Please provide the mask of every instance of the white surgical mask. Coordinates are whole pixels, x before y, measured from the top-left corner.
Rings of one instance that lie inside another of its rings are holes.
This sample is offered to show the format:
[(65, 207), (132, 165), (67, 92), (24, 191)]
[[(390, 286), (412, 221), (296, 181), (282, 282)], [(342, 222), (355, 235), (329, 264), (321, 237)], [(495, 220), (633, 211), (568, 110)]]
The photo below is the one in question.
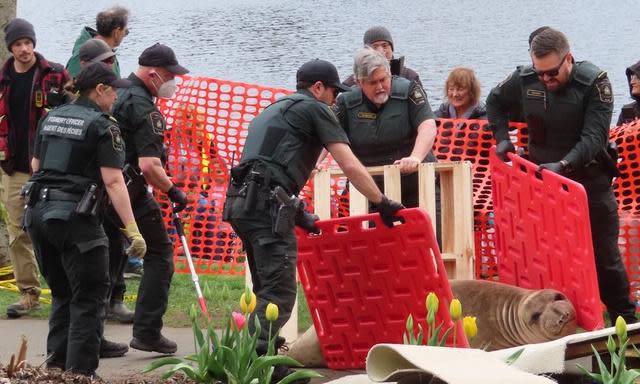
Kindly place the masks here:
[[(173, 97), (177, 89), (177, 85), (176, 84), (175, 79), (170, 79), (172, 80), (165, 81), (158, 87), (157, 88), (157, 97), (169, 99)], [(158, 72), (158, 77), (159, 75), (160, 79), (164, 80), (160, 74)]]

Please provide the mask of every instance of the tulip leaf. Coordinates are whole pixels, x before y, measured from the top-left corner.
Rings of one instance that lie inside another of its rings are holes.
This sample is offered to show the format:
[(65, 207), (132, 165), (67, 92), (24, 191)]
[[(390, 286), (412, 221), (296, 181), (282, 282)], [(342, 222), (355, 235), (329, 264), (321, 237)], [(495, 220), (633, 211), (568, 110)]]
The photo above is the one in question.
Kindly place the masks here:
[(296, 380), (311, 378), (319, 378), (324, 377), (318, 373), (314, 371), (306, 370), (298, 370), (282, 379), (276, 384), (287, 384), (295, 381)]
[(142, 373), (147, 373), (156, 369), (163, 366), (173, 364), (179, 364), (183, 362), (182, 359), (174, 357), (165, 357), (154, 361), (148, 365), (143, 369)]

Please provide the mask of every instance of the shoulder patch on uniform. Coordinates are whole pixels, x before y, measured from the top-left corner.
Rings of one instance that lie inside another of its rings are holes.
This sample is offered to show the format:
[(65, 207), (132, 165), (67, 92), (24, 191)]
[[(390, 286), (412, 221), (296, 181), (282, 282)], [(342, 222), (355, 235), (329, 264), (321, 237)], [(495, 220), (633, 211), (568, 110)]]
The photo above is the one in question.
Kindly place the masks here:
[(424, 92), (420, 86), (415, 86), (411, 92), (410, 93), (409, 98), (414, 104), (419, 105), (423, 104), (426, 102), (426, 98)]
[(596, 87), (598, 91), (600, 100), (605, 103), (613, 103), (613, 95), (611, 85), (609, 80), (606, 76), (602, 78), (599, 78), (596, 82)]
[(506, 82), (510, 80), (513, 75), (513, 72), (511, 73), (496, 86), (499, 88), (501, 88)]
[(111, 125), (107, 128), (111, 136), (112, 140), (112, 145), (115, 151), (122, 152), (124, 149), (124, 145), (119, 127), (116, 125)]
[(148, 117), (154, 133), (159, 135), (163, 135), (165, 128), (165, 122), (164, 118), (160, 112), (155, 111), (150, 113), (149, 113)]

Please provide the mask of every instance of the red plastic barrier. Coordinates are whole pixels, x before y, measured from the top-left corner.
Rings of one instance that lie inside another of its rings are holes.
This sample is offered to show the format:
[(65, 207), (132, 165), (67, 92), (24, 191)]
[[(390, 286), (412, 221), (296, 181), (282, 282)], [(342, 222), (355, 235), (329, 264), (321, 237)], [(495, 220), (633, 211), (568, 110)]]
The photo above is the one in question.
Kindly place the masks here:
[[(415, 319), (423, 324), (426, 315), (425, 298), (428, 292), (435, 292), (441, 300), (436, 323), (444, 322), (446, 330), (452, 324), (448, 309), (452, 295), (430, 220), (425, 211), (416, 208), (403, 210), (400, 215), (406, 222), (391, 229), (382, 223), (378, 214), (333, 219), (317, 222), (323, 233), (318, 236), (298, 232), (298, 270), (325, 359), (331, 369), (363, 368), (369, 348), (378, 343), (401, 343), (407, 316), (411, 313)], [(461, 322), (457, 323), (458, 346), (468, 347)], [(364, 228), (362, 224), (371, 220), (376, 227)]]
[(588, 330), (598, 329), (603, 327), (602, 306), (599, 296), (586, 193), (582, 185), (559, 175), (549, 172), (536, 176), (536, 165), (518, 156), (512, 156), (512, 165), (504, 163), (496, 156), (494, 147), (491, 152), (490, 163), (492, 178), (493, 203), (495, 213), (496, 247), (499, 263), (499, 278), (501, 282), (530, 289), (552, 288), (564, 292), (576, 308), (578, 325)]

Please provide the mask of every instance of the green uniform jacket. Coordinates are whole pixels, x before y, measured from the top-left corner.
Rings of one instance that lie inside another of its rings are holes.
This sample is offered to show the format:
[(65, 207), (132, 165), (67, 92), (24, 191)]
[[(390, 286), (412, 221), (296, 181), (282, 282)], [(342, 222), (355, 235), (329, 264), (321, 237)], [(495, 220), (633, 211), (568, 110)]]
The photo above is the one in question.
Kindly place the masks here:
[(241, 161), (241, 165), (256, 160), (261, 160), (270, 168), (274, 176), (275, 181), (292, 193), (297, 194), (306, 182), (324, 145), (332, 143), (350, 143), (329, 106), (318, 100), (308, 90), (301, 90), (294, 94), (283, 97), (269, 106), (263, 111), (251, 122)]
[(509, 139), (508, 122), (510, 114), (520, 114), (528, 125), (529, 135), (529, 149), (531, 160), (539, 164), (566, 160), (570, 168), (577, 171), (583, 170), (597, 158), (606, 148), (613, 107), (613, 94), (607, 74), (591, 63), (585, 61), (574, 63), (567, 86), (556, 92), (548, 92), (537, 77), (531, 66), (520, 66), (506, 79), (493, 89), (488, 96), (486, 104), (488, 119), (497, 142)]
[[(83, 44), (90, 39), (97, 37), (97, 31), (88, 26), (83, 28), (79, 36), (76, 40), (72, 51), (72, 55), (68, 61), (66, 65), (67, 70), (71, 76), (71, 77), (75, 78), (80, 71), (80, 67), (79, 50), (82, 45)], [(113, 72), (120, 78), (120, 69), (118, 61), (116, 56), (114, 56)]]
[(124, 160), (124, 143), (121, 137), (120, 130), (114, 118), (100, 110), (98, 106), (88, 98), (81, 97), (74, 103), (66, 104), (51, 111), (39, 124), (34, 153), (34, 157), (39, 160), (40, 164), (39, 170), (32, 176), (32, 180), (71, 193), (83, 193), (90, 183), (103, 185), (100, 167), (117, 168), (122, 168)]

